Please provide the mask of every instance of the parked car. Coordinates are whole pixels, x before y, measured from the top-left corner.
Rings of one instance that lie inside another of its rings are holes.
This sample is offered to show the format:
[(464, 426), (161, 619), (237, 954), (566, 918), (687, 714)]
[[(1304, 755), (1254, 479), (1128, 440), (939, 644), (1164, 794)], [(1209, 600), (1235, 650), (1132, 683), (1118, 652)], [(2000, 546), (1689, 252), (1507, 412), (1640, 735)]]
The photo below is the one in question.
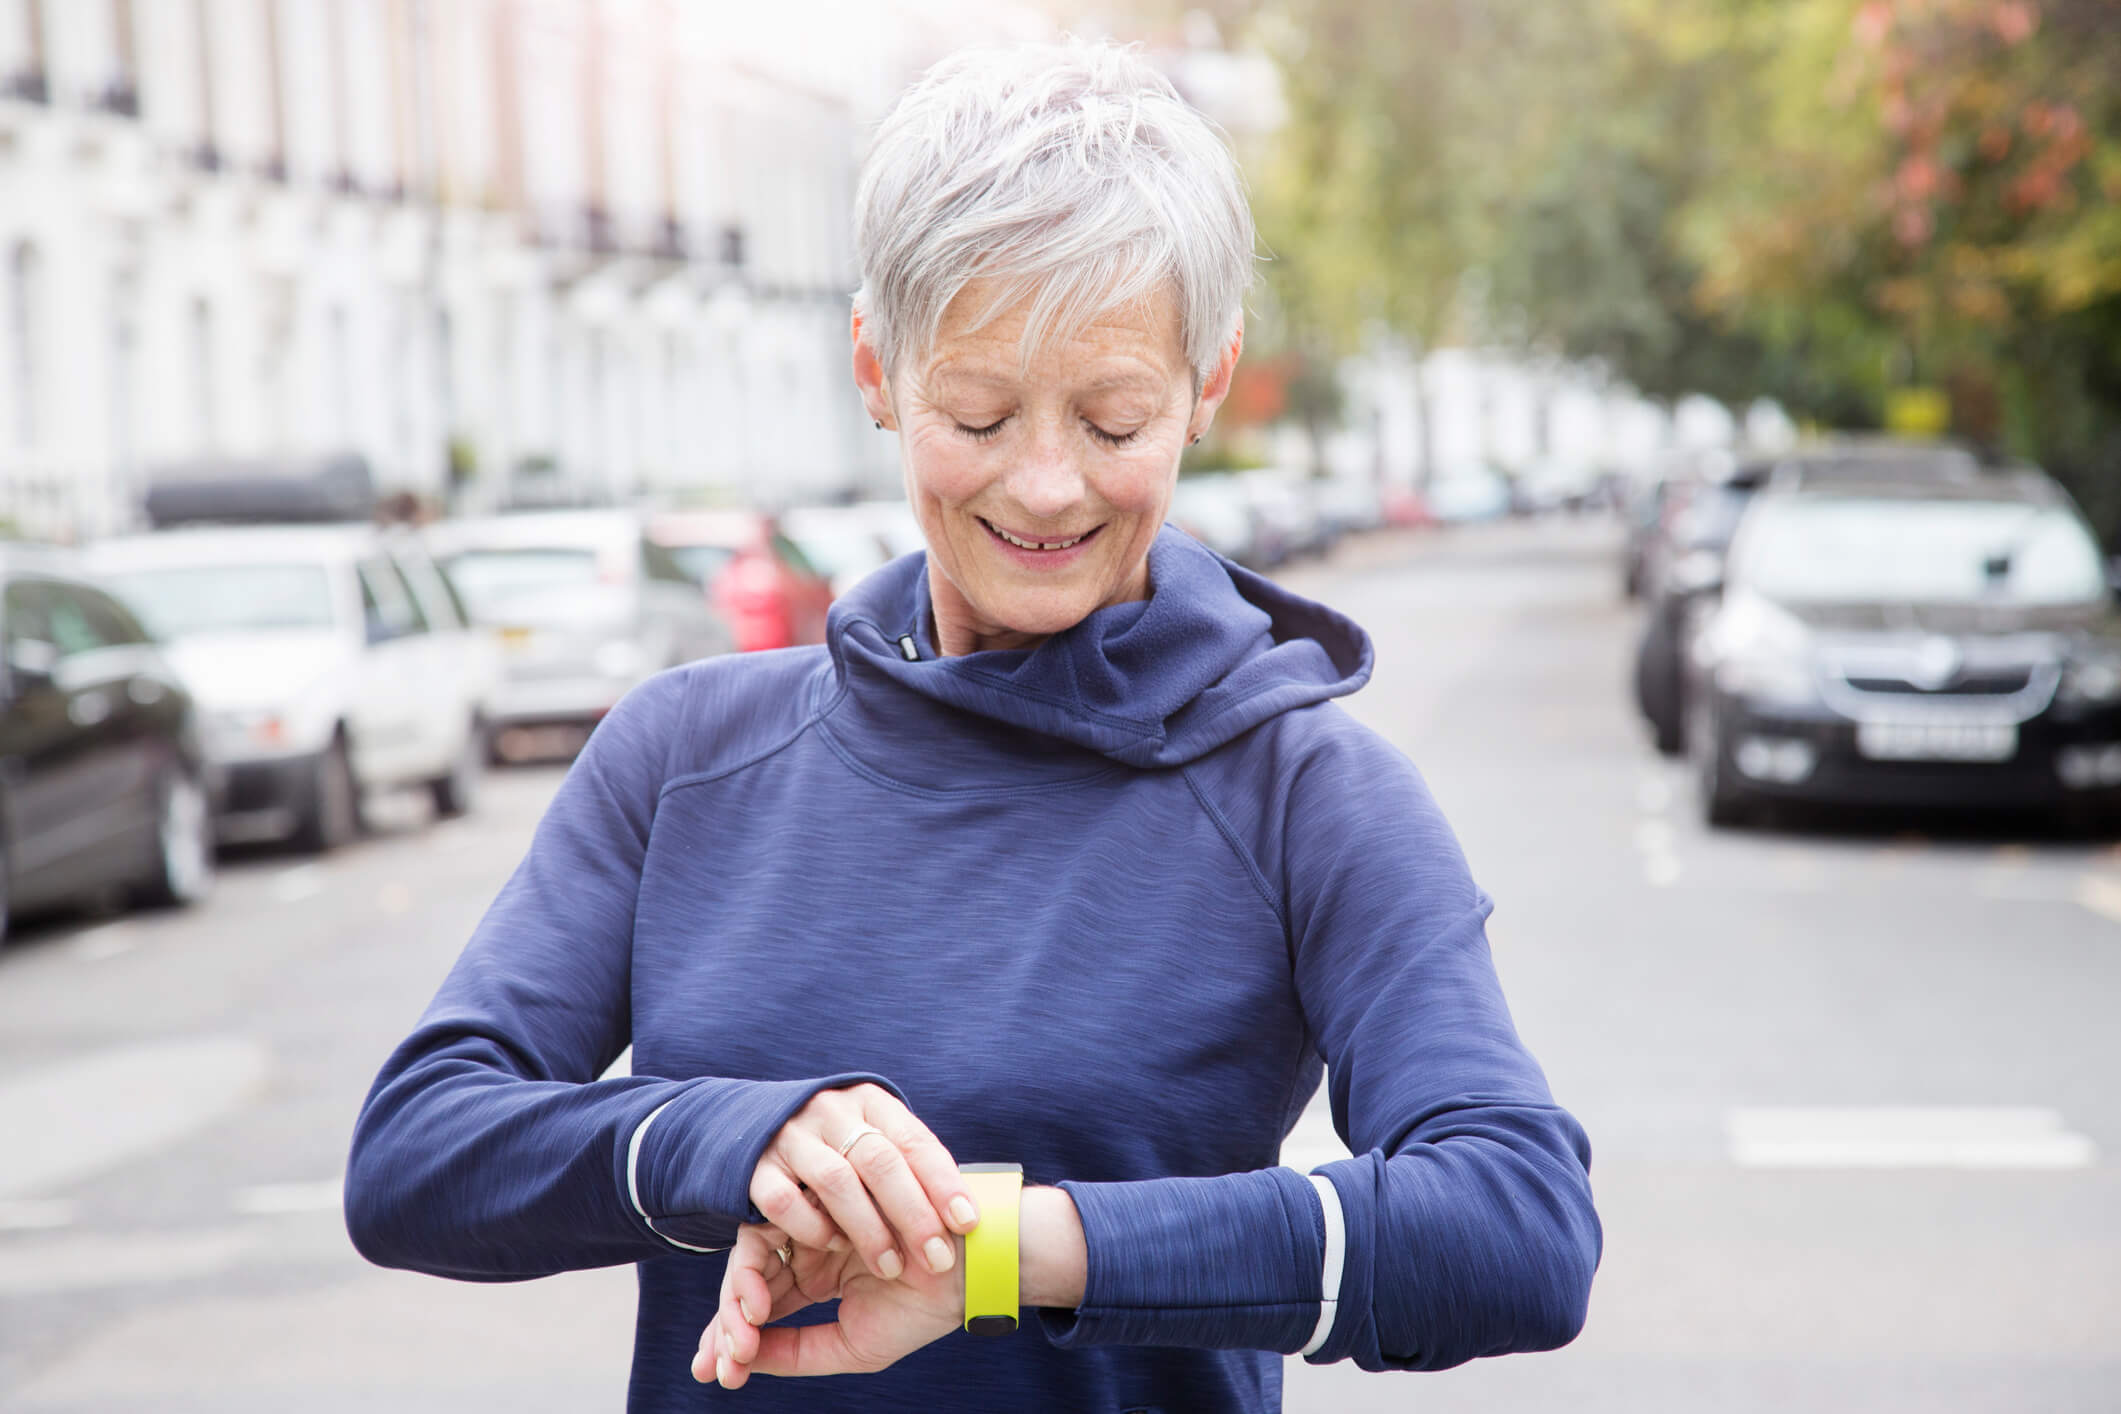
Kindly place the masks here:
[(812, 567), (825, 576), (835, 598), (845, 594), (855, 584), (895, 556), (872, 514), (857, 505), (792, 507), (779, 518), (782, 531), (796, 546)]
[(473, 808), (485, 758), (495, 657), (466, 622), (448, 586), (414, 536), (364, 524), (178, 527), (94, 544), (85, 562), (167, 646), (166, 654), (205, 712), (207, 753), (226, 772), (226, 793), (214, 829), (221, 842), (286, 841), (309, 852), (333, 849), (359, 833), (364, 796), (389, 787), (422, 786), (443, 816)]
[(648, 538), (643, 516), (621, 509), (531, 511), (442, 521), (424, 528), (424, 538), (478, 626), (499, 644), (500, 676), (488, 709), (498, 757), (513, 755), (503, 734), (544, 727), (589, 728), (635, 685), (667, 667), (732, 650), (735, 638), (691, 577), (666, 549)]
[(1332, 536), (1375, 530), (1386, 524), (1386, 506), (1382, 489), (1374, 477), (1336, 475), (1313, 481), (1316, 502)]
[(1266, 562), (1273, 565), (1295, 557), (1325, 553), (1335, 536), (1322, 511), (1308, 478), (1279, 469), (1265, 468), (1235, 473), (1233, 477), (1245, 492), (1258, 521)]
[(1427, 516), (1436, 522), (1454, 524), (1491, 520), (1507, 515), (1512, 509), (1512, 493), (1508, 481), (1491, 466), (1477, 462), (1445, 466), (1438, 469), (1421, 494)]
[(1166, 518), (1221, 556), (1253, 569), (1265, 569), (1267, 562), (1258, 513), (1245, 489), (1227, 474), (1182, 477), (1176, 484)]
[(1527, 466), (1513, 482), (1513, 503), (1518, 509), (1535, 514), (1559, 511), (1578, 512), (1597, 504), (1601, 491), (1601, 472), (1588, 462), (1557, 456), (1540, 459)]
[(926, 541), (916, 514), (905, 499), (874, 499), (855, 503), (852, 509), (869, 518), (893, 558), (916, 552), (926, 552)]
[(1775, 798), (1894, 805), (2065, 807), (2084, 820), (2110, 820), (2121, 805), (2121, 626), (2098, 543), (2066, 492), (2037, 471), (2016, 471), (1937, 482), (1798, 478), (1776, 482), (1759, 496), (1732, 545), (1720, 601), (1703, 618), (1688, 651), (1690, 738), (1704, 816), (1715, 825), (1739, 822)]
[(1932, 484), (1977, 476), (1980, 462), (1962, 448), (1879, 439), (1839, 439), (1787, 452), (1710, 462), (1702, 476), (1673, 482), (1663, 495), (1661, 524), (1645, 545), (1642, 574), (1646, 610), (1632, 674), (1638, 708), (1651, 728), (1659, 752), (1676, 757), (1685, 751), (1688, 718), (1683, 650), (1689, 624), (1722, 581), (1724, 557), (1754, 496), (1773, 479), (1901, 481)]
[(81, 575), (70, 559), (40, 547), (0, 544), (0, 834), (0, 938), (11, 917), (121, 890), (135, 903), (189, 905), (210, 893), (215, 877), (211, 815), (221, 780), (206, 755), (196, 704), (145, 627), (115, 599)]
[(670, 511), (651, 518), (648, 536), (708, 596), (733, 631), (739, 651), (756, 651), (824, 642), (832, 586), (770, 515), (744, 510)]

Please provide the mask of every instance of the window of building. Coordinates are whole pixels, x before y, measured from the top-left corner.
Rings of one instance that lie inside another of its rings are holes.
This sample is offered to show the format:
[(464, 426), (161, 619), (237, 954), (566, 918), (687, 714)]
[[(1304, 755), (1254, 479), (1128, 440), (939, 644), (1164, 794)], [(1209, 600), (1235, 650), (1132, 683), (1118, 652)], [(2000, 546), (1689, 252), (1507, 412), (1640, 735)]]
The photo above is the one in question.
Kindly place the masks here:
[(41, 316), (41, 256), (29, 242), (18, 242), (9, 254), (7, 274), (7, 309), (10, 391), (12, 396), (15, 444), (25, 449), (37, 445), (40, 436), (39, 375)]

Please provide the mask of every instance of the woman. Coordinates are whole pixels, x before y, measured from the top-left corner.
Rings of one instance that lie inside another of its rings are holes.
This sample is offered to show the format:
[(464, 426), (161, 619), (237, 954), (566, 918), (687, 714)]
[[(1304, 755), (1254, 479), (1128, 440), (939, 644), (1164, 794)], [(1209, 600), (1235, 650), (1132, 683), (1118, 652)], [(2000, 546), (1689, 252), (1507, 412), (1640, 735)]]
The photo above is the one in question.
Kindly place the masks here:
[[(388, 1061), (360, 1117), (347, 1179), (348, 1225), (371, 1260), (468, 1279), (512, 1279), (631, 1260), (641, 1283), (630, 1409), (673, 1410), (724, 1397), (767, 1410), (1276, 1410), (1283, 1353), (1380, 1369), (1430, 1369), (1574, 1338), (1600, 1249), (1583, 1137), (1515, 1036), (1484, 941), (1488, 903), (1411, 764), (1328, 702), (1367, 680), (1372, 654), (1361, 629), (1161, 528), (1183, 446), (1203, 433), (1230, 387), (1251, 260), (1251, 225), (1233, 163), (1209, 127), (1132, 53), (1073, 44), (960, 57), (931, 73), (881, 127), (859, 191), (854, 377), (878, 426), (893, 431), (929, 550), (878, 570), (834, 608), (827, 647), (697, 662), (644, 683), (599, 727), (416, 1033)], [(1275, 1166), (1279, 1146), (1320, 1081), (1330, 1065), (1333, 1119), (1356, 1156), (1306, 1175)], [(959, 1163), (1021, 1164), (1020, 1200)], [(1010, 1326), (1022, 1306), (1038, 1318), (992, 1341), (958, 1326)], [(631, 1042), (632, 1076), (597, 1078)], [(999, 1314), (992, 1279), (1020, 1259)]]

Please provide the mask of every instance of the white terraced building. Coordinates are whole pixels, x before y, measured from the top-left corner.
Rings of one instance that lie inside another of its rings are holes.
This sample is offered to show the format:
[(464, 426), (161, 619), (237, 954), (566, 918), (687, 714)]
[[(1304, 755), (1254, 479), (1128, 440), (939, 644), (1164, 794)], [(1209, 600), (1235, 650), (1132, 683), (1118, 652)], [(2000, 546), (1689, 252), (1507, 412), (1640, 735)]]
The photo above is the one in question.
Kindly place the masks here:
[(852, 396), (845, 368), (852, 187), (868, 125), (926, 62), (970, 39), (1041, 32), (1029, 12), (970, 0), (780, 0), (766, 7), (707, 0), (0, 0), (0, 515), (20, 533), (78, 540), (134, 525), (142, 480), (158, 465), (204, 457), (361, 452), (384, 485), (492, 505), (524, 467), (576, 496), (719, 486), (769, 501), (890, 485), (893, 463)]

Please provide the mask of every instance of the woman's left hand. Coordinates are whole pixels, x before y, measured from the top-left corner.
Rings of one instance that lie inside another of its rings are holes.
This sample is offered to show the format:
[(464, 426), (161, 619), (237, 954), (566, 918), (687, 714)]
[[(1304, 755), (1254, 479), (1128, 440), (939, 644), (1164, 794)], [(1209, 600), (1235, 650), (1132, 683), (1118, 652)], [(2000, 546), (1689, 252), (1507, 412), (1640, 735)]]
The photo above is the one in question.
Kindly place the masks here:
[[(777, 1226), (752, 1224), (741, 1227), (729, 1255), (717, 1313), (705, 1329), (691, 1371), (696, 1380), (738, 1389), (754, 1372), (783, 1377), (875, 1372), (963, 1325), (962, 1261), (939, 1275), (910, 1264), (898, 1280), (886, 1281), (871, 1274), (858, 1252), (791, 1247), (792, 1263), (784, 1265), (776, 1250), (788, 1240)], [(837, 1298), (841, 1302), (835, 1323), (811, 1326), (763, 1328), (809, 1305)]]

